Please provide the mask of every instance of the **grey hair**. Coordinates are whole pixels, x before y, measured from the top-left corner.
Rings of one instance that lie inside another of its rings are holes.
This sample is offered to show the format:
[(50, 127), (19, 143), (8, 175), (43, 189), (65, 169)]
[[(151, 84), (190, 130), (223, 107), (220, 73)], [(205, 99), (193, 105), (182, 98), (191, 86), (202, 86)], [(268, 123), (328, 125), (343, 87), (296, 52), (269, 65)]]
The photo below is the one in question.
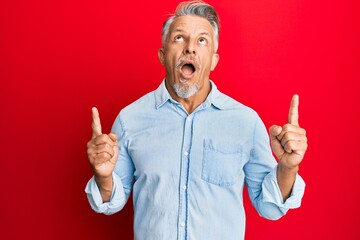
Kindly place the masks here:
[(214, 49), (216, 53), (218, 47), (220, 27), (219, 23), (219, 19), (218, 15), (216, 11), (212, 6), (208, 4), (198, 0), (199, 1), (189, 1), (180, 3), (177, 7), (174, 14), (167, 19), (164, 23), (162, 29), (162, 46), (165, 46), (166, 39), (170, 29), (171, 24), (177, 17), (191, 15), (202, 17), (209, 21), (214, 31), (215, 36), (214, 43)]

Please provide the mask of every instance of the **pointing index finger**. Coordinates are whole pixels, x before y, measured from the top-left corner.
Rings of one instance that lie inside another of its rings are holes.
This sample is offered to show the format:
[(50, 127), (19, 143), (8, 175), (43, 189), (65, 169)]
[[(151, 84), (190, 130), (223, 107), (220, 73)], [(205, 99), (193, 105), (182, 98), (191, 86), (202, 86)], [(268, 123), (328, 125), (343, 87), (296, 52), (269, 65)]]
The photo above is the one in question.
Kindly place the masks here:
[(289, 113), (288, 118), (288, 123), (294, 125), (299, 126), (298, 120), (299, 116), (298, 110), (299, 102), (299, 97), (296, 93), (295, 95), (293, 95), (290, 105)]
[(99, 113), (96, 107), (93, 107), (92, 110), (92, 138), (94, 138), (102, 134), (101, 132), (102, 132), (100, 120)]

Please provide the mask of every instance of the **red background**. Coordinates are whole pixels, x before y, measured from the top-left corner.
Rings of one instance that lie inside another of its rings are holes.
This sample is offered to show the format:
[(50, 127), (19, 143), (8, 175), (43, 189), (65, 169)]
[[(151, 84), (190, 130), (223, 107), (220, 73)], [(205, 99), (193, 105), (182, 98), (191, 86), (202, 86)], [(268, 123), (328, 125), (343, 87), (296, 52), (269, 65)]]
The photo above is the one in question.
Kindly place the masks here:
[[(1, 0), (0, 5), (0, 116), (1, 148), (0, 239), (132, 239), (132, 203), (128, 203), (123, 211), (111, 216), (96, 214), (90, 209), (83, 189), (92, 173), (87, 160), (85, 144), (91, 138), (91, 106), (99, 107), (104, 132), (108, 132), (119, 110), (144, 94), (156, 88), (164, 76), (164, 70), (157, 58), (157, 51), (160, 46), (160, 29), (167, 15), (173, 11), (178, 1), (119, 1), (41, 0), (23, 1)], [(261, 219), (245, 197), (247, 217), (246, 239), (359, 239), (359, 182), (359, 88), (360, 72), (359, 68), (360, 40), (359, 1), (253, 0), (236, 1), (230, 0), (212, 0), (220, 15), (222, 28), (219, 47), (220, 62), (211, 77), (223, 92), (257, 110), (267, 126), (286, 123), (291, 94), (300, 94), (300, 123), (308, 132), (309, 148), (305, 159), (301, 165), (300, 172), (307, 184), (301, 208), (290, 212), (278, 222)]]

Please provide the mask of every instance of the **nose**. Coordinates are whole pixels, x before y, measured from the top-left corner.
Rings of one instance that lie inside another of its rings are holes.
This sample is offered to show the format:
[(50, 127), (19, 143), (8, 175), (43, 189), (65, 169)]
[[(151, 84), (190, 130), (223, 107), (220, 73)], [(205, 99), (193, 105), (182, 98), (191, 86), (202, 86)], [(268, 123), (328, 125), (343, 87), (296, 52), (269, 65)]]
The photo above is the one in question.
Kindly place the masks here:
[(187, 55), (196, 55), (195, 44), (191, 41), (190, 40), (184, 49), (184, 54)]

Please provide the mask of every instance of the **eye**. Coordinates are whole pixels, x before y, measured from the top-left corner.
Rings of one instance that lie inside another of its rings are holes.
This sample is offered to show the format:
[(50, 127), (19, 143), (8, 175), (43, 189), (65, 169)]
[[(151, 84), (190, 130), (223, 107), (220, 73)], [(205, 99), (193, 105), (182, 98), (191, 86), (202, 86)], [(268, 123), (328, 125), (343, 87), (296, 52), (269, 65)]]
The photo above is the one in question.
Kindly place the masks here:
[(183, 36), (179, 35), (177, 36), (175, 36), (175, 40), (176, 42), (180, 42), (184, 41), (184, 40)]
[(206, 45), (207, 44), (207, 40), (204, 38), (200, 38), (198, 41), (200, 45)]

